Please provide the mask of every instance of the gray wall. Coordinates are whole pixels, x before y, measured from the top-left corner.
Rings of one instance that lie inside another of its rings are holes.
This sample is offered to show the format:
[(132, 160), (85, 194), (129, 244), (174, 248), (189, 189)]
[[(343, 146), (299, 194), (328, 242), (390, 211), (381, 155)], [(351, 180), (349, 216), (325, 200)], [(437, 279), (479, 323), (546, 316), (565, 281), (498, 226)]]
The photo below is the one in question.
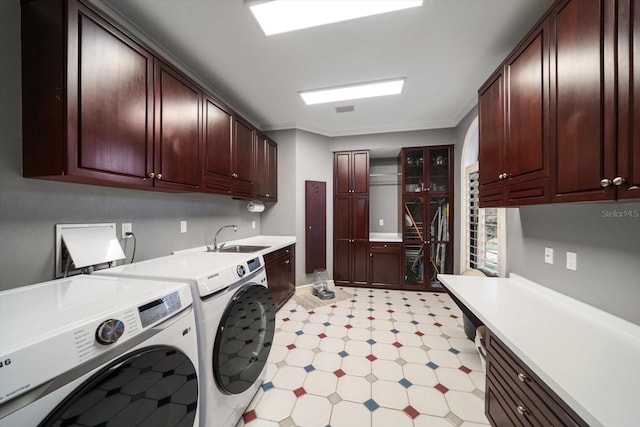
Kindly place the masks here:
[[(131, 222), (137, 239), (136, 259), (141, 260), (168, 254), (174, 250), (204, 245), (206, 236), (214, 232), (219, 226), (235, 222), (239, 228), (236, 234), (226, 229), (221, 235), (222, 240), (249, 236), (260, 233), (260, 215), (246, 211), (246, 202), (233, 200), (228, 197), (200, 194), (171, 194), (110, 188), (21, 178), (21, 120), (20, 3), (16, 0), (0, 2), (0, 113), (0, 290), (26, 285), (52, 279), (54, 275), (54, 227), (58, 223), (93, 222), (125, 222)], [(188, 233), (180, 234), (179, 220), (188, 220)], [(251, 228), (251, 221), (256, 221), (256, 229)]]
[[(401, 225), (399, 221), (399, 215), (401, 200), (401, 177), (397, 175), (401, 169), (399, 163), (399, 159), (397, 158), (370, 158), (370, 179), (369, 195), (370, 217), (370, 232), (401, 233)], [(378, 225), (381, 218), (384, 222), (383, 226)], [(375, 174), (384, 174), (382, 177)]]
[[(511, 208), (507, 210), (507, 243), (508, 247), (507, 262), (508, 271), (512, 272), (640, 325), (640, 203), (618, 203), (581, 203)], [(566, 251), (577, 252), (577, 271), (566, 270)], [(544, 263), (544, 247), (552, 247), (554, 251), (554, 265)]]

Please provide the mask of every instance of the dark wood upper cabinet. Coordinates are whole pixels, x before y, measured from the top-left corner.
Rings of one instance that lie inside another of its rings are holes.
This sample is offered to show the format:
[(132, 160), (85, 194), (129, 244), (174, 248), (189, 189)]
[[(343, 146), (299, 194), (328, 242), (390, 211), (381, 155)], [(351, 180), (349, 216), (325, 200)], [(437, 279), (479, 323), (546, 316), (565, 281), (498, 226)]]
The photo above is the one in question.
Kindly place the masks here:
[(156, 186), (178, 190), (199, 190), (201, 181), (200, 164), (200, 111), (202, 100), (202, 91), (184, 76), (163, 62), (156, 60), (155, 77), (156, 90), (154, 163)]
[(618, 2), (618, 112), (618, 170), (615, 178), (625, 179), (617, 188), (618, 199), (640, 199), (640, 0), (624, 0)]
[(232, 139), (231, 135), (232, 121), (232, 113), (220, 104), (211, 96), (205, 95), (204, 100), (204, 116), (203, 121), (204, 125), (203, 136), (203, 187), (204, 191), (214, 193), (231, 195), (232, 191)]
[(551, 138), (555, 164), (553, 182), (554, 202), (609, 200), (615, 198), (615, 185), (601, 186), (601, 179), (613, 179), (616, 175), (616, 116), (615, 93), (615, 2), (611, 0), (594, 1), (569, 0), (558, 3), (550, 13), (551, 25), (551, 120), (552, 131)]
[(233, 125), (232, 162), (233, 194), (234, 196), (246, 198), (252, 198), (254, 191), (253, 187), (254, 183), (254, 129), (247, 123), (234, 116)]
[(24, 177), (36, 177), (76, 182), (143, 188), (151, 188), (153, 180), (147, 179), (149, 173), (154, 172), (153, 164), (154, 58), (149, 52), (112, 26), (100, 16), (76, 1), (22, 2), (23, 164)]
[(261, 133), (256, 131), (256, 145), (255, 143), (256, 157), (255, 175), (254, 187), (256, 199), (266, 201), (273, 202), (277, 201), (277, 144)]
[(369, 155), (368, 151), (355, 151), (351, 152), (337, 152), (334, 156), (334, 193), (337, 195), (362, 194), (368, 194), (369, 190)]
[(503, 64), (479, 90), (479, 137), (481, 142), (479, 152), (480, 178), (480, 202), (482, 207), (541, 203), (549, 200), (549, 107), (548, 20), (543, 20), (519, 45)]

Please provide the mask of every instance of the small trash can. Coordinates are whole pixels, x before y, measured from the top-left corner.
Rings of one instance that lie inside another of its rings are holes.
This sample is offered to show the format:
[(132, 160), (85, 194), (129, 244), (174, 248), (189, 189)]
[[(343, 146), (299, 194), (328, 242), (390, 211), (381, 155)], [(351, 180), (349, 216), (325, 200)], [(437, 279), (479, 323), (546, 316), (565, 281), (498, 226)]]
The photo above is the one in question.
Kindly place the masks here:
[(314, 272), (313, 295), (323, 300), (335, 298), (335, 293), (329, 289), (328, 280), (329, 282), (328, 274), (326, 269), (315, 269)]

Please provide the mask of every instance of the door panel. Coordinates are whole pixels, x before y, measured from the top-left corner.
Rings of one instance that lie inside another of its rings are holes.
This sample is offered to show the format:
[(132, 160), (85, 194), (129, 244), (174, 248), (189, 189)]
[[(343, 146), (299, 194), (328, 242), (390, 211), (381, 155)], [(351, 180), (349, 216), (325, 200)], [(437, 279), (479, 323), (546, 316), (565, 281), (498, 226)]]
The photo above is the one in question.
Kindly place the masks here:
[(335, 233), (334, 238), (341, 240), (348, 240), (352, 238), (351, 227), (351, 199), (348, 197), (340, 197), (335, 199), (334, 204), (334, 223)]
[(368, 194), (369, 190), (369, 152), (354, 152), (352, 156), (352, 174), (353, 186), (352, 184), (353, 193), (362, 194)]
[(334, 245), (334, 280), (337, 284), (339, 282), (342, 284), (348, 284), (350, 280), (351, 250), (351, 243), (347, 240), (335, 240)]
[(205, 116), (204, 139), (204, 173), (209, 174), (218, 175), (228, 178), (231, 176), (231, 149), (232, 145), (231, 134), (231, 114), (218, 106), (209, 98), (205, 98)]
[(358, 240), (369, 240), (369, 201), (368, 196), (353, 196), (351, 200), (351, 226), (353, 233), (351, 238)]
[(326, 183), (317, 181), (306, 181), (305, 202), (305, 270), (307, 274), (313, 273), (314, 269), (326, 269)]
[(481, 142), (478, 158), (480, 167), (479, 172), (479, 183), (483, 185), (500, 181), (499, 176), (505, 172), (505, 121), (504, 86), (503, 74), (501, 70), (489, 84), (486, 88), (482, 89), (479, 95), (479, 139)]
[(346, 195), (350, 194), (350, 185), (351, 153), (336, 153), (334, 159), (334, 165), (335, 195)]
[(353, 284), (364, 286), (368, 285), (368, 274), (369, 252), (369, 241), (362, 241), (356, 240), (352, 242), (353, 272)]

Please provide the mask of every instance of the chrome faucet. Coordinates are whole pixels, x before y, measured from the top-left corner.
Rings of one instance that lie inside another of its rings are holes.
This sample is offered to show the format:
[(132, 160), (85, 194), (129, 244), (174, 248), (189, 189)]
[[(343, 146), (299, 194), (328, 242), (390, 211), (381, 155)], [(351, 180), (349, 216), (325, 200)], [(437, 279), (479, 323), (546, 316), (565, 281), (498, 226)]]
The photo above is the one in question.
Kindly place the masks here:
[(230, 225), (225, 225), (219, 228), (216, 233), (214, 237), (213, 247), (213, 251), (218, 251), (224, 246), (224, 242), (218, 248), (217, 242), (217, 238), (219, 234), (223, 229), (228, 228), (233, 228), (233, 232), (237, 232), (237, 226), (232, 224)]

